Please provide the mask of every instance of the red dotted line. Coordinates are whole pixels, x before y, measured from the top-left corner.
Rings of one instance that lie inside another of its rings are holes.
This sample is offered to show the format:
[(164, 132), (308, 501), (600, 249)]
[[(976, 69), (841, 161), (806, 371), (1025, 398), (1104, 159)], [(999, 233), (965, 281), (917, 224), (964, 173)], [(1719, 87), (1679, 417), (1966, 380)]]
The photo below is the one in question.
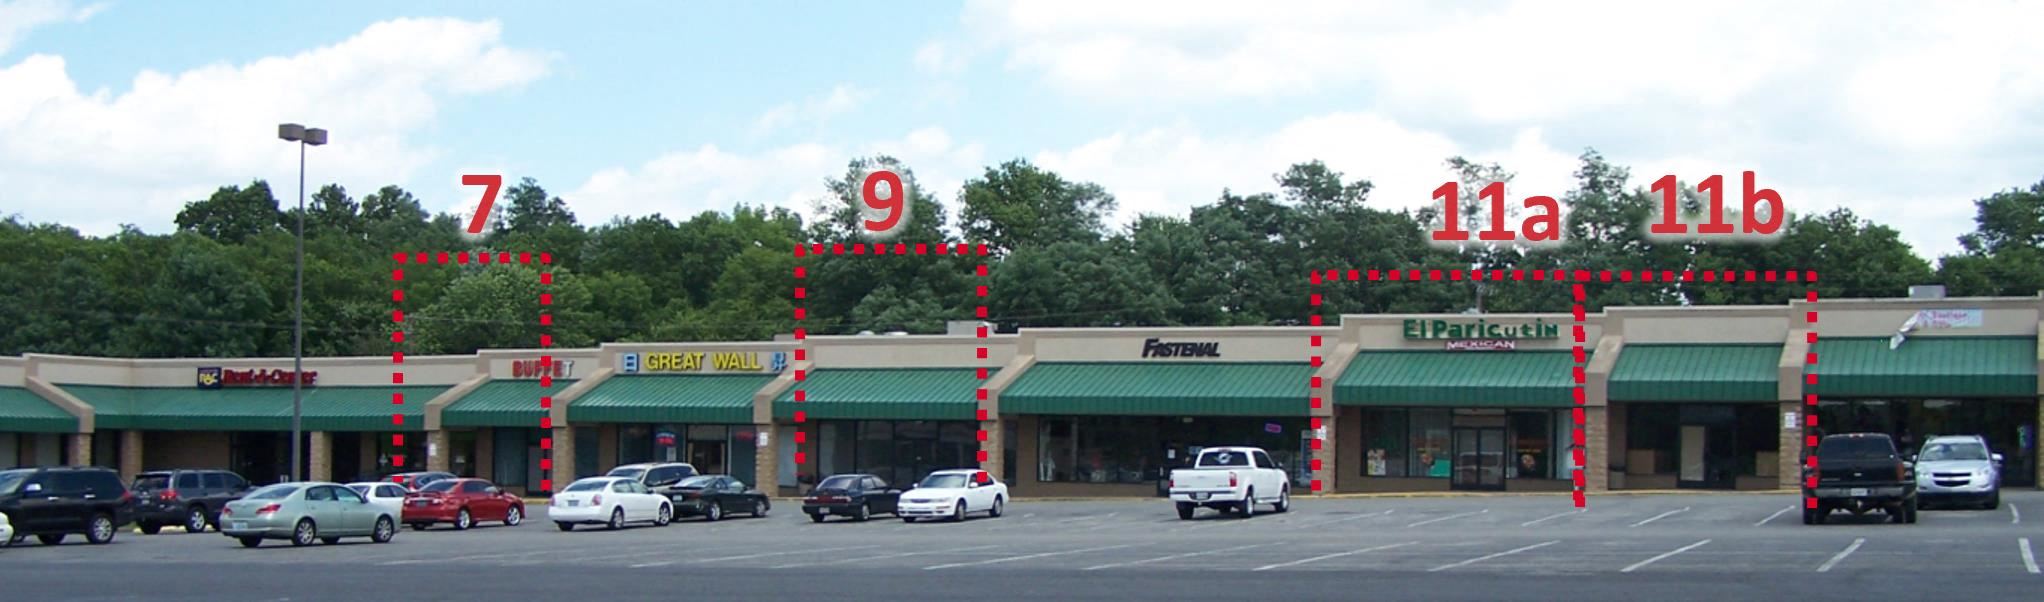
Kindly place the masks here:
[(1804, 390), (1803, 398), (1804, 402), (1806, 462), (1810, 472), (1804, 484), (1810, 494), (1805, 497), (1805, 509), (1816, 509), (1818, 505), (1814, 494), (1821, 474), (1817, 452), (1819, 438), (1814, 432), (1818, 425), (1817, 411), (1818, 401), (1817, 395), (1808, 391), (1818, 383), (1818, 376), (1812, 371), (1818, 360), (1816, 346), (1819, 336), (1817, 332), (1818, 310), (1815, 304), (1818, 300), (1818, 291), (1812, 290), (1806, 292), (1806, 300), (1813, 305), (1805, 316), (1810, 329), (1805, 335), (1808, 348), (1805, 359)]
[[(528, 265), (534, 262), (535, 254), (528, 252), (434, 252), (394, 252), (391, 259), (400, 266), (415, 263), (421, 266), (454, 264), (465, 265), (472, 262), (485, 265), (495, 263), (509, 265), (515, 263)], [(544, 392), (552, 386), (552, 377), (549, 371), (542, 371), (540, 405), (543, 412), (539, 426), (542, 430), (541, 447), (542, 478), (539, 491), (552, 492), (552, 452), (551, 421), (552, 396)], [(554, 296), (544, 288), (554, 283), (553, 272), (542, 271), (540, 278), (542, 292), (538, 295), (541, 308), (539, 319), (542, 331), (539, 337), (540, 348), (550, 348), (553, 343), (552, 335), (543, 331), (554, 324), (550, 309)], [(400, 284), (391, 292), (392, 304), (399, 306), (392, 311), (392, 322), (398, 326), (391, 336), (392, 345), (400, 346), (406, 343), (404, 302), (406, 297)], [(392, 351), (392, 385), (405, 384), (403, 348)], [(405, 275), (403, 267), (395, 267), (391, 274), (393, 282), (403, 282)], [(404, 433), (393, 433), (392, 445), (402, 451), (404, 444)], [(404, 415), (400, 409), (392, 414), (392, 426), (404, 426)], [(537, 255), (537, 261), (544, 266), (552, 265), (552, 254), (543, 252)], [(405, 402), (403, 392), (392, 392), (393, 406), (403, 406)], [(405, 465), (405, 456), (401, 453), (392, 457), (393, 466), (402, 469)], [(542, 367), (552, 367), (553, 359), (550, 354), (542, 354), (539, 363)]]
[[(1586, 398), (1587, 366), (1589, 358), (1586, 327), (1587, 282), (1722, 282), (1729, 283), (1804, 282), (1814, 284), (1819, 278), (1814, 270), (1596, 270), (1467, 270), (1459, 269), (1339, 270), (1331, 269), (1309, 272), (1309, 283), (1314, 286), (1341, 281), (1531, 281), (1577, 282), (1572, 287), (1573, 334), (1571, 379), (1572, 413), (1572, 495), (1575, 508), (1586, 508), (1587, 426)], [(1805, 387), (1815, 385), (1818, 376), (1806, 371), (1818, 361), (1815, 353), (1817, 312), (1814, 306), (1805, 317), (1812, 328), (1805, 340), (1812, 346), (1806, 357)], [(1318, 308), (1324, 304), (1324, 295), (1309, 287), (1309, 326), (1322, 326), (1325, 321)], [(1317, 369), (1325, 363), (1319, 350), (1324, 344), (1321, 335), (1310, 336), (1310, 364)], [(1805, 424), (1810, 428), (1817, 426), (1815, 394), (1805, 394)], [(1816, 435), (1806, 435), (1807, 463), (1813, 474), (1817, 469)], [(1321, 418), (1312, 418), (1311, 448), (1318, 453), (1324, 447), (1319, 431)], [(1310, 409), (1320, 409), (1326, 401), (1316, 393), (1309, 393)], [(1318, 392), (1324, 382), (1318, 375), (1309, 378), (1310, 391)], [(1310, 469), (1316, 474), (1322, 469), (1321, 453), (1310, 460)], [(1817, 291), (1806, 291), (1808, 302), (1817, 302)], [(1312, 482), (1313, 492), (1323, 488), (1317, 477)], [(1806, 497), (1806, 507), (1815, 508), (1815, 497)], [(1809, 477), (1806, 485), (1814, 489), (1817, 478)]]
[[(990, 378), (990, 369), (985, 363), (989, 363), (990, 355), (987, 339), (991, 336), (991, 329), (987, 324), (983, 323), (976, 327), (976, 334), (980, 342), (976, 349), (976, 359), (984, 363), (975, 369), (976, 375), (980, 382), (976, 388), (975, 399), (975, 406), (984, 405), (990, 399), (986, 381)], [(989, 316), (987, 302), (990, 291), (990, 272), (988, 264), (980, 263), (975, 267), (975, 275), (983, 280), (974, 285), (976, 298), (979, 300), (975, 310), (975, 317), (984, 320)], [(990, 455), (985, 444), (989, 439), (987, 423), (994, 418), (986, 408), (978, 407), (975, 414), (978, 423), (977, 439), (981, 444), (976, 456), (978, 462), (983, 464), (989, 461)], [(979, 255), (985, 255), (985, 245), (978, 245)]]
[[(1308, 469), (1312, 477), (1309, 483), (1309, 491), (1317, 493), (1323, 489), (1323, 481), (1318, 477), (1323, 465), (1323, 457), (1330, 451), (1325, 449), (1321, 429), (1323, 425), (1321, 417), (1313, 416), (1313, 411), (1321, 409), (1325, 402), (1317, 393), (1323, 385), (1323, 380), (1316, 372), (1325, 362), (1320, 350), (1324, 343), (1322, 335), (1310, 335), (1309, 350), (1309, 365), (1315, 369), (1316, 374), (1309, 376), (1309, 450)], [(1323, 326), (1324, 320), (1318, 308), (1323, 304), (1323, 296), (1309, 286), (1309, 305), (1315, 309), (1310, 310), (1309, 321), (1311, 326)], [(1309, 274), (1309, 283), (1316, 286), (1323, 283), (1322, 272), (1315, 271)], [(1338, 279), (1339, 275), (1330, 269), (1325, 278)]]
[(985, 256), (989, 254), (986, 244), (950, 243), (941, 243), (933, 245), (925, 243), (895, 243), (891, 245), (884, 243), (853, 243), (848, 245), (841, 243), (826, 244), (822, 243), (796, 244), (795, 257), (834, 255), (832, 256), (853, 255), (949, 255), (966, 256), (970, 255)]

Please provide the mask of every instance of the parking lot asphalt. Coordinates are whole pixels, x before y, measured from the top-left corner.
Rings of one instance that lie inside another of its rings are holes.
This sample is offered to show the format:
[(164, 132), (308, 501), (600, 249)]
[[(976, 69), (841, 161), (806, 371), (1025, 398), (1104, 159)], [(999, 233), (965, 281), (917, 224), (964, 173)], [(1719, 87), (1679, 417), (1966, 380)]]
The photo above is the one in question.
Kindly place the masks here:
[(1794, 494), (1595, 496), (1586, 511), (1556, 497), (1299, 499), (1292, 512), (1243, 519), (1202, 510), (1194, 520), (1180, 521), (1165, 500), (1017, 501), (1004, 517), (909, 525), (891, 518), (813, 524), (793, 505), (780, 502), (766, 518), (684, 519), (670, 526), (558, 532), (536, 505), (524, 526), (404, 531), (389, 545), (358, 540), (296, 549), (281, 541), (248, 550), (218, 533), (141, 535), (125, 530), (111, 545), (91, 546), (74, 536), (58, 547), (26, 541), (0, 553), (0, 590), (11, 599), (304, 600), (415, 597), (436, 589), (461, 598), (549, 593), (622, 598), (769, 599), (826, 596), (836, 599), (1022, 599), (1050, 595), (1066, 600), (1192, 599), (1620, 600), (2033, 598), (2044, 585), (2035, 554), (2044, 543), (2044, 491), (2007, 491), (1999, 510), (1926, 510), (1914, 525), (1890, 524), (1878, 512), (1861, 518), (1837, 513), (1828, 525), (1803, 526)]

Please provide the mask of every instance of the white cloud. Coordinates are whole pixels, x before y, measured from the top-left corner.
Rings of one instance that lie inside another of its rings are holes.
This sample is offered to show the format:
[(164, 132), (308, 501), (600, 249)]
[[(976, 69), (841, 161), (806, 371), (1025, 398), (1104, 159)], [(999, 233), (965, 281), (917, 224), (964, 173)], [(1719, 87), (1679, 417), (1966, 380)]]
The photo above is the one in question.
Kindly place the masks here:
[(755, 134), (764, 134), (798, 125), (819, 125), (836, 116), (852, 111), (873, 97), (873, 92), (848, 84), (836, 86), (828, 92), (802, 101), (785, 103), (771, 108), (760, 116), (755, 123)]
[(940, 75), (951, 75), (956, 74), (964, 69), (969, 59), (967, 54), (943, 41), (932, 41), (918, 48), (913, 60), (918, 68), (928, 73)]
[(4, 55), (31, 31), (44, 26), (66, 22), (84, 22), (105, 9), (106, 3), (98, 3), (82, 6), (68, 0), (0, 0), (0, 55)]
[(402, 19), (377, 23), (339, 43), (289, 56), (269, 57), (238, 65), (216, 64), (172, 74), (143, 70), (127, 91), (79, 91), (60, 56), (31, 55), (0, 72), (0, 191), (10, 195), (4, 205), (23, 211), (31, 221), (64, 223), (89, 233), (106, 234), (125, 221), (160, 232), (185, 202), (201, 198), (222, 183), (244, 183), (257, 177), (270, 181), (280, 197), (295, 197), (298, 156), (274, 135), (279, 122), (299, 122), (333, 131), (330, 145), (309, 149), (309, 181), (347, 183), (356, 195), (388, 183), (407, 184), (414, 171), (441, 155), (437, 146), (413, 140), (413, 133), (431, 125), (442, 98), (504, 90), (543, 77), (550, 63), (545, 56), (503, 45), (498, 24), (442, 19)]
[(922, 128), (905, 133), (900, 139), (851, 146), (802, 143), (750, 153), (733, 152), (711, 144), (663, 155), (636, 167), (620, 167), (601, 170), (571, 192), (562, 195), (587, 223), (601, 223), (615, 216), (641, 216), (659, 213), (670, 219), (685, 219), (704, 211), (727, 211), (737, 204), (780, 206), (812, 217), (814, 201), (826, 197), (825, 179), (841, 176), (852, 158), (882, 154), (893, 156), (912, 169), (923, 190), (950, 203), (963, 182), (984, 164), (985, 152), (982, 145), (957, 143), (941, 128)]

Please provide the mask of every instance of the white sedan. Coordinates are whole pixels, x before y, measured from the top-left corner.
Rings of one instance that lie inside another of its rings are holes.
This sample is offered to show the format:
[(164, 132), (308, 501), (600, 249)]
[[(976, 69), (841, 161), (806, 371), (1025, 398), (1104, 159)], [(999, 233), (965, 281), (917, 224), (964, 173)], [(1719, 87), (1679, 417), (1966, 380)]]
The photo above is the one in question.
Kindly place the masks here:
[(947, 518), (962, 522), (969, 513), (986, 512), (990, 518), (1002, 516), (1008, 492), (1005, 484), (992, 478), (986, 471), (974, 469), (954, 469), (933, 472), (900, 496), (896, 514), (906, 522), (913, 522), (919, 518)]
[(603, 524), (612, 529), (619, 529), (632, 522), (650, 522), (655, 526), (667, 526), (673, 519), (673, 503), (666, 497), (655, 493), (633, 478), (623, 477), (592, 477), (575, 481), (560, 493), (553, 497), (547, 514), (562, 531), (571, 531), (578, 524)]
[(405, 486), (387, 481), (363, 482), (351, 483), (346, 486), (366, 497), (371, 505), (387, 511), (393, 516), (403, 516), (403, 504), (408, 490)]

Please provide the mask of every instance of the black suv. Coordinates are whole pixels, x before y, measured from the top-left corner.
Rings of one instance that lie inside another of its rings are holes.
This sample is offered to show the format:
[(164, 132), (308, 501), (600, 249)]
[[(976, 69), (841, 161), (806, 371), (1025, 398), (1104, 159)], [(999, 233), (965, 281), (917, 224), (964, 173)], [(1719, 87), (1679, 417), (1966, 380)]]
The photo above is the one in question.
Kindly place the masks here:
[(93, 545), (112, 542), (117, 528), (131, 522), (132, 493), (122, 486), (118, 472), (100, 467), (39, 467), (0, 471), (0, 511), (7, 515), (18, 539), (34, 534), (45, 545), (55, 545), (71, 534), (83, 534)]
[(217, 529), (219, 512), (226, 503), (240, 498), (250, 490), (248, 482), (238, 474), (224, 470), (170, 470), (140, 473), (133, 481), (131, 490), (138, 500), (134, 518), (143, 534), (156, 534), (165, 525), (182, 525), (188, 533), (203, 533), (209, 525)]
[(1815, 508), (1806, 507), (1802, 515), (1804, 524), (1822, 524), (1834, 510), (1846, 510), (1858, 517), (1879, 508), (1895, 523), (1917, 523), (1918, 501), (1914, 467), (1898, 451), (1891, 436), (1879, 433), (1853, 433), (1824, 436), (1820, 441), (1815, 454), (1817, 466), (1814, 472), (1806, 457), (1803, 472), (1803, 494), (1815, 500)]

